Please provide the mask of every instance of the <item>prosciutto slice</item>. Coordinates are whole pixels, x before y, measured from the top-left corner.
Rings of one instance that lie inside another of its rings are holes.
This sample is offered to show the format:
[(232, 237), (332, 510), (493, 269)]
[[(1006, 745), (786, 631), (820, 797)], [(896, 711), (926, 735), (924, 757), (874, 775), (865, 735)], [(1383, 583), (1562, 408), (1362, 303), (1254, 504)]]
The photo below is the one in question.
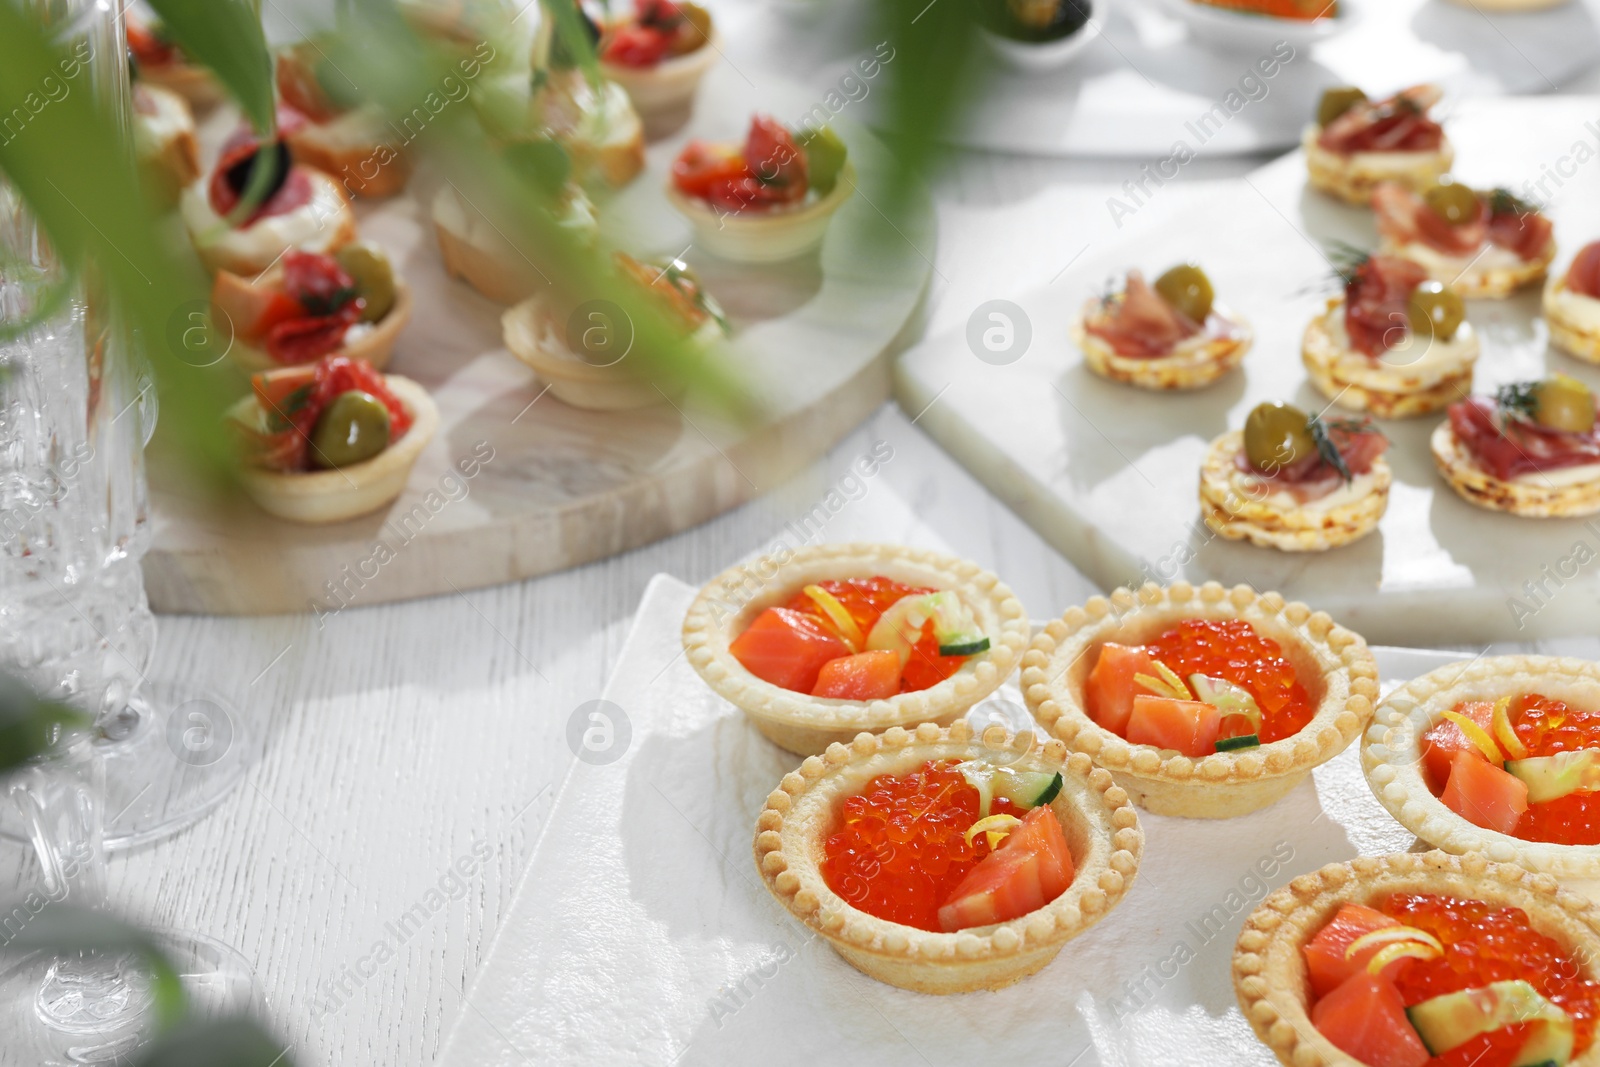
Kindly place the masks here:
[(1427, 271), (1413, 261), (1394, 256), (1374, 255), (1357, 268), (1346, 287), (1345, 326), (1353, 348), (1367, 356), (1377, 357), (1404, 337), (1409, 328), (1408, 305), (1411, 294), (1428, 276)]
[(1505, 248), (1524, 260), (1533, 260), (1544, 252), (1553, 234), (1553, 223), (1539, 212), (1521, 210), (1510, 197), (1499, 193), (1479, 198), (1477, 215), (1472, 219), (1454, 225), (1435, 212), (1419, 194), (1396, 182), (1383, 182), (1374, 190), (1372, 202), (1379, 232), (1387, 240), (1398, 245), (1421, 243), (1446, 255), (1466, 257), (1476, 254), (1486, 242)]
[(1448, 412), (1452, 430), (1484, 470), (1504, 482), (1525, 474), (1600, 463), (1600, 426), (1586, 433), (1553, 430), (1503, 413), (1491, 397), (1474, 396), (1451, 405)]
[(1167, 303), (1144, 279), (1141, 273), (1137, 270), (1129, 272), (1124, 293), (1101, 303), (1098, 309), (1088, 317), (1085, 326), (1087, 332), (1105, 341), (1119, 355), (1136, 358), (1157, 358), (1168, 355), (1180, 342), (1201, 332), (1202, 327)]
[(243, 230), (265, 217), (289, 214), (311, 202), (314, 192), (310, 177), (303, 168), (291, 165), (287, 146), (280, 140), (264, 145), (246, 130), (230, 138), (224, 148), (208, 185), (208, 199), (213, 210), (220, 216), (226, 216), (237, 207), (250, 181), (252, 160), (258, 152), (276, 153), (278, 157), (277, 183), (253, 213), (238, 226)]
[(1428, 116), (1427, 111), (1442, 98), (1442, 91), (1434, 85), (1419, 85), (1407, 89), (1389, 99), (1358, 104), (1330, 123), (1318, 136), (1318, 145), (1329, 151), (1346, 155), (1358, 152), (1413, 152), (1434, 151), (1440, 148), (1444, 139), (1442, 127)]
[[(1236, 456), (1235, 463), (1238, 468), (1266, 482), (1276, 491), (1287, 491), (1300, 505), (1327, 497), (1345, 483), (1343, 474), (1317, 454), (1305, 458), (1268, 475), (1252, 466), (1245, 452), (1241, 450)], [(1371, 472), (1374, 462), (1388, 450), (1389, 442), (1377, 429), (1358, 428), (1359, 424), (1337, 424), (1328, 425), (1328, 434), (1353, 478)]]
[(1537, 258), (1547, 248), (1553, 233), (1553, 223), (1539, 212), (1521, 212), (1514, 208), (1496, 211), (1490, 217), (1488, 228), (1488, 239), (1496, 245), (1508, 249), (1525, 261)]

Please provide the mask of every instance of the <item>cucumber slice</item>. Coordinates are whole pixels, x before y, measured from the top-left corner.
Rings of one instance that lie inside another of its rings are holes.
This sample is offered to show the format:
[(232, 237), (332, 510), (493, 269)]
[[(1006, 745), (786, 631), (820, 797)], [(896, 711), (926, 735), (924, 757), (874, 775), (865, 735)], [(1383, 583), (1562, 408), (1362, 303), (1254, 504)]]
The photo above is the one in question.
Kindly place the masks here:
[(1256, 733), (1217, 740), (1215, 744), (1215, 751), (1221, 753), (1259, 747), (1261, 743)]
[(1188, 681), (1197, 699), (1218, 708), (1224, 714), (1240, 714), (1246, 716), (1259, 729), (1262, 719), (1260, 710), (1252, 694), (1240, 686), (1226, 680), (1197, 673), (1188, 676)]
[(991, 646), (990, 639), (986, 636), (969, 636), (961, 637), (950, 643), (941, 643), (939, 647), (939, 655), (944, 656), (969, 656), (988, 651)]
[(978, 790), (980, 798), (980, 818), (988, 817), (995, 797), (1003, 798), (1024, 809), (1030, 809), (1051, 802), (1065, 786), (1061, 773), (1019, 771), (994, 765), (980, 759), (964, 762), (956, 767), (968, 783)]
[(1524, 1067), (1551, 1062), (1561, 1067), (1571, 1059), (1574, 1026), (1569, 1015), (1543, 997), (1527, 980), (1510, 980), (1436, 997), (1406, 1009), (1407, 1016), (1431, 1055), (1443, 1054), (1473, 1038), (1518, 1023), (1532, 1023), (1528, 1039), (1516, 1062)]
[(942, 654), (974, 654), (953, 652), (943, 653), (944, 648), (975, 644), (981, 640), (985, 646), (974, 651), (986, 650), (988, 639), (980, 631), (967, 608), (955, 593), (946, 590), (904, 597), (890, 606), (877, 621), (867, 637), (866, 648), (870, 650), (885, 650), (897, 652), (903, 664), (908, 661), (913, 646), (920, 640), (924, 626), (931, 620)]
[(1527, 784), (1529, 803), (1541, 803), (1560, 798), (1576, 792), (1589, 792), (1600, 790), (1600, 749), (1581, 749), (1547, 756), (1505, 761), (1504, 769)]

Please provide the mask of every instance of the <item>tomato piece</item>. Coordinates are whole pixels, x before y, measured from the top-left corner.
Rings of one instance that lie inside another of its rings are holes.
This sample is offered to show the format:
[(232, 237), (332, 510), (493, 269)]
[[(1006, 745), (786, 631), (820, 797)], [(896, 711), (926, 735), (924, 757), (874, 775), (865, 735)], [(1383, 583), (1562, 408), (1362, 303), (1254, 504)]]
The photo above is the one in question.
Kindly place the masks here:
[(798, 692), (809, 693), (815, 688), (822, 667), (831, 660), (849, 656), (851, 650), (812, 616), (783, 608), (769, 608), (762, 612), (730, 645), (730, 652), (753, 675), (772, 684)]
[(900, 692), (901, 666), (898, 655), (891, 651), (868, 651), (831, 660), (822, 665), (811, 695), (827, 698), (862, 701), (885, 699)]
[(1527, 784), (1503, 769), (1468, 751), (1458, 751), (1452, 758), (1448, 780), (1440, 799), (1450, 809), (1476, 825), (1506, 834), (1513, 833), (1521, 816), (1529, 809)]
[(714, 186), (724, 185), (751, 176), (740, 152), (732, 146), (691, 139), (674, 162), (672, 172), (673, 186), (686, 195), (703, 199), (709, 198)]
[[(1350, 945), (1361, 936), (1379, 929), (1400, 925), (1397, 920), (1375, 909), (1357, 904), (1344, 904), (1318, 933), (1303, 946), (1312, 992), (1316, 998), (1326, 996), (1357, 973), (1364, 973), (1369, 960), (1383, 946), (1373, 945), (1353, 959), (1347, 959), (1345, 954)], [(1384, 970), (1384, 977), (1393, 979), (1403, 963), (1410, 960), (1397, 960)]]
[(1313, 1025), (1334, 1045), (1368, 1067), (1422, 1067), (1430, 1059), (1429, 1053), (1407, 1018), (1403, 1001), (1394, 984), (1385, 978), (1361, 971), (1313, 1005), (1311, 1016)]
[(752, 120), (743, 151), (743, 159), (748, 169), (765, 191), (764, 198), (769, 201), (790, 202), (801, 200), (808, 190), (808, 166), (807, 157), (788, 128), (770, 116), (756, 115)]
[(1151, 692), (1134, 680), (1138, 673), (1156, 677), (1155, 659), (1143, 648), (1109, 642), (1102, 646), (1085, 688), (1085, 709), (1090, 718), (1106, 729), (1125, 735), (1135, 696)]
[(939, 925), (945, 932), (1009, 921), (1038, 909), (1058, 897), (1071, 883), (1074, 873), (1064, 835), (1052, 809), (1048, 805), (1029, 810), (1020, 827), (1003, 839), (997, 849), (978, 863), (954, 889), (949, 899), (939, 910)]
[(609, 34), (602, 48), (601, 57), (604, 61), (618, 65), (638, 69), (645, 69), (657, 66), (666, 56), (671, 46), (672, 37), (651, 26), (632, 24), (621, 26)]
[(1212, 754), (1220, 731), (1221, 713), (1215, 706), (1203, 702), (1140, 694), (1135, 697), (1125, 736), (1129, 742), (1174, 750), (1184, 755), (1197, 758)]
[[(1457, 752), (1468, 752), (1481, 760), (1485, 759), (1480, 749), (1467, 738), (1457, 724), (1442, 717), (1436, 724), (1423, 733), (1421, 740), (1424, 771), (1432, 790), (1437, 794), (1443, 790), (1450, 775), (1451, 764)], [(1467, 701), (1457, 706), (1454, 710), (1464, 715), (1487, 732), (1492, 732), (1493, 701)]]

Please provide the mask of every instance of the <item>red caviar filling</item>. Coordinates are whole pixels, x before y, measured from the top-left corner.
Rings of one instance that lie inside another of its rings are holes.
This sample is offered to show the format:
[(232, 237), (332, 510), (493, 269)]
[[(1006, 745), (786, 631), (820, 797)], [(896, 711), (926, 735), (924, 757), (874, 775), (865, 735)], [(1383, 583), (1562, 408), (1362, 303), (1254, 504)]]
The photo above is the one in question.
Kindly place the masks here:
[(1250, 691), (1262, 713), (1261, 742), (1267, 743), (1297, 734), (1311, 721), (1315, 710), (1307, 692), (1277, 641), (1260, 635), (1249, 623), (1242, 620), (1206, 620), (1191, 619), (1162, 634), (1145, 647), (1182, 677), (1197, 673), (1230, 681)]

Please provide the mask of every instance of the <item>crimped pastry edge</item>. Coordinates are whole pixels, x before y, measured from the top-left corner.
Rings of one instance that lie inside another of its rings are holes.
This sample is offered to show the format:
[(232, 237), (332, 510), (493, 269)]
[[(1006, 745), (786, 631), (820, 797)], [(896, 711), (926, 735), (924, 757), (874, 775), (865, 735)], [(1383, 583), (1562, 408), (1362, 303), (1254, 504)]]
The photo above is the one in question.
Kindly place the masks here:
[(1342, 313), (1345, 303), (1343, 296), (1329, 297), (1326, 310), (1308, 324), (1302, 341), (1302, 360), (1312, 381), (1323, 394), (1341, 407), (1370, 413), (1378, 418), (1407, 418), (1437, 411), (1470, 394), (1474, 367), (1482, 347), (1474, 333), (1472, 349), (1454, 372), (1425, 377), (1410, 376), (1403, 366), (1381, 366), (1384, 388), (1368, 383), (1359, 384), (1339, 376), (1337, 362), (1345, 350), (1335, 342), (1329, 323), (1332, 316)]
[(1570, 517), (1600, 512), (1600, 479), (1564, 486), (1543, 485), (1505, 481), (1483, 469), (1446, 419), (1430, 435), (1430, 451), (1441, 476), (1460, 497), (1476, 506), (1529, 518)]
[[(1363, 638), (1301, 602), (1289, 602), (1276, 592), (1259, 593), (1244, 584), (1228, 588), (1212, 581), (1198, 587), (1182, 581), (1167, 587), (1148, 582), (1136, 591), (1125, 587), (1071, 609), (1040, 632), (1023, 658), (1022, 689), (1029, 710), (1047, 731), (1111, 771), (1142, 805), (1159, 813), (1215, 818), (1231, 817), (1272, 803), (1314, 768), (1345, 749), (1370, 721), (1378, 695), (1378, 667)], [(1249, 750), (1192, 758), (1145, 745), (1136, 745), (1091, 720), (1083, 705), (1082, 688), (1093, 665), (1087, 654), (1108, 640), (1141, 643), (1184, 619), (1242, 619), (1281, 645), (1303, 680), (1313, 669), (1321, 672), (1323, 691), (1312, 721), (1296, 735)]]
[(1241, 336), (1230, 338), (1212, 338), (1194, 349), (1161, 357), (1145, 358), (1121, 356), (1104, 340), (1088, 332), (1085, 312), (1075, 319), (1072, 328), (1072, 338), (1083, 355), (1085, 364), (1094, 373), (1106, 379), (1153, 391), (1192, 390), (1211, 385), (1240, 363), (1253, 345), (1254, 332), (1247, 320), (1219, 304), (1216, 311), (1240, 329)]
[[(1064, 943), (1094, 925), (1119, 903), (1135, 876), (1143, 851), (1143, 836), (1134, 807), (1110, 774), (1057, 740), (1040, 742), (1032, 733), (1011, 735), (1001, 726), (990, 726), (978, 739), (964, 720), (943, 728), (925, 722), (909, 730), (896, 726), (881, 734), (859, 733), (849, 745), (835, 743), (788, 774), (769, 796), (756, 824), (754, 859), (768, 890), (799, 920), (825, 938), (853, 965), (875, 978), (922, 992), (951, 993), (1004, 987), (1038, 970), (1052, 959)], [(996, 756), (1012, 767), (1063, 774), (1063, 791), (1052, 803), (1074, 850), (1075, 874), (1072, 885), (1053, 902), (1011, 922), (947, 933), (925, 931), (880, 919), (857, 909), (829, 889), (818, 865), (839, 804), (881, 773), (905, 773), (932, 759)]]
[(1227, 540), (1248, 540), (1253, 544), (1289, 552), (1324, 551), (1351, 543), (1374, 531), (1386, 510), (1393, 474), (1385, 457), (1378, 457), (1372, 469), (1375, 481), (1373, 490), (1364, 497), (1330, 509), (1319, 511), (1297, 507), (1284, 509), (1261, 500), (1244, 500), (1232, 487), (1235, 454), (1243, 447), (1243, 433), (1236, 430), (1223, 434), (1214, 441), (1202, 464), (1199, 493), (1206, 526)]
[[(1600, 911), (1586, 899), (1561, 887), (1555, 878), (1512, 865), (1493, 863), (1480, 853), (1457, 857), (1440, 851), (1357, 858), (1302, 875), (1267, 896), (1246, 919), (1235, 947), (1231, 968), (1237, 1001), (1252, 1029), (1282, 1063), (1291, 1067), (1367, 1067), (1325, 1039), (1310, 1020), (1303, 946), (1344, 902), (1366, 903), (1397, 892), (1424, 892), (1464, 897), (1523, 909), (1536, 929), (1564, 943), (1570, 953), (1596, 978), (1595, 960), (1600, 957)], [(1599, 1043), (1571, 1062), (1572, 1067), (1595, 1067), (1600, 1061)]]
[(1360, 756), (1367, 782), (1377, 800), (1401, 824), (1427, 844), (1454, 854), (1482, 852), (1495, 862), (1511, 862), (1564, 879), (1600, 879), (1600, 845), (1567, 845), (1527, 841), (1478, 826), (1451, 811), (1429, 788), (1422, 773), (1420, 737), (1447, 710), (1468, 699), (1490, 699), (1533, 691), (1600, 709), (1600, 664), (1571, 657), (1513, 655), (1490, 657), (1440, 667), (1400, 687), (1381, 702), (1363, 739)]
[[(689, 662), (712, 689), (750, 715), (772, 740), (802, 756), (823, 750), (830, 741), (847, 740), (857, 732), (954, 718), (993, 693), (1016, 668), (1032, 632), (1021, 602), (994, 574), (959, 558), (929, 550), (875, 543), (847, 543), (804, 547), (784, 555), (775, 554), (729, 568), (706, 585), (689, 608), (683, 624), (683, 642)], [(831, 578), (878, 576), (956, 592), (991, 640), (991, 650), (971, 658), (956, 674), (929, 689), (869, 702), (824, 699), (784, 689), (755, 677), (729, 652), (729, 645), (761, 609), (782, 604), (806, 584)]]

